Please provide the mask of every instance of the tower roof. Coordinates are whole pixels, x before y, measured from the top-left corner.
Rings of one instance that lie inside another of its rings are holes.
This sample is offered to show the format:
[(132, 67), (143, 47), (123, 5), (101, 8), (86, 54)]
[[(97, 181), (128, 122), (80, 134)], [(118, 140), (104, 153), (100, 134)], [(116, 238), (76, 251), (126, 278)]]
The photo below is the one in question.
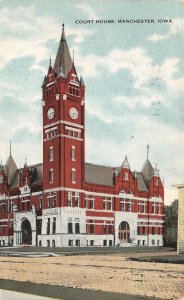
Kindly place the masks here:
[(17, 171), (17, 167), (15, 162), (11, 154), (10, 154), (6, 162), (6, 166), (5, 164), (6, 169), (6, 173), (8, 177), (8, 182), (10, 185)]
[(143, 176), (146, 181), (146, 182), (150, 181), (153, 175), (154, 171), (154, 170), (149, 160), (147, 159), (144, 164), (142, 171)]
[(126, 155), (124, 160), (122, 166), (129, 169), (130, 167), (128, 160), (128, 159), (127, 155)]
[(62, 70), (65, 77), (67, 77), (68, 73), (71, 69), (72, 65), (72, 61), (69, 50), (66, 39), (64, 29), (64, 24), (63, 26), (62, 33), (60, 42), (56, 57), (54, 65), (54, 72), (58, 74), (62, 66)]

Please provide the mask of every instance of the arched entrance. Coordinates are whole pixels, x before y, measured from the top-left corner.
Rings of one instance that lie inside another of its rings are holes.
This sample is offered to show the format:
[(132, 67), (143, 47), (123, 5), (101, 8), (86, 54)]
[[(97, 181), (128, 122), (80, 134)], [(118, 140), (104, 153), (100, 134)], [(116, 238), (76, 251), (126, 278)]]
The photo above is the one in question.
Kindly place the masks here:
[(129, 222), (124, 221), (122, 222), (121, 222), (119, 226), (118, 235), (120, 242), (121, 243), (129, 243), (130, 241), (130, 227), (128, 223)]
[(26, 219), (25, 218), (22, 222), (21, 226), (22, 230), (22, 244), (32, 244), (32, 232), (30, 222)]

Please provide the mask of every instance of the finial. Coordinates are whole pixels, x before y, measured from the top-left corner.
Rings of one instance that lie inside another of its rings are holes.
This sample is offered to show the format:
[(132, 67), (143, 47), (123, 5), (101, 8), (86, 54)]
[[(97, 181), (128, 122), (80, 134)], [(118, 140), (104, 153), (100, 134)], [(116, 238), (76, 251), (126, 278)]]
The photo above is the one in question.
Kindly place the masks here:
[(50, 55), (49, 62), (49, 66), (51, 66), (51, 53)]
[(64, 30), (64, 22), (62, 25), (62, 30)]
[(74, 64), (74, 48), (73, 50), (73, 57), (72, 60)]
[(147, 144), (147, 161), (149, 157), (149, 144)]
[(10, 141), (10, 157), (11, 155), (12, 149), (11, 140)]
[(27, 158), (25, 156), (25, 165), (27, 165)]

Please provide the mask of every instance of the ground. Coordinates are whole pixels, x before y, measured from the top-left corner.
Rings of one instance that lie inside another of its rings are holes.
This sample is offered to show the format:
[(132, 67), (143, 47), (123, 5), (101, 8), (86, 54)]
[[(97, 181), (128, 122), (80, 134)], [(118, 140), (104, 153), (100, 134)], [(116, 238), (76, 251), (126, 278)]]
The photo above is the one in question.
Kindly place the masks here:
[[(45, 284), (51, 286), (77, 288), (77, 289), (103, 291), (113, 292), (132, 295), (138, 295), (144, 297), (153, 297), (165, 299), (181, 299), (184, 295), (184, 264), (161, 263), (133, 261), (128, 258), (163, 256), (173, 257), (177, 255), (175, 251), (155, 251), (153, 249), (146, 252), (139, 249), (131, 251), (128, 249), (123, 250), (119, 250), (113, 254), (109, 252), (100, 255), (96, 252), (95, 254), (77, 255), (68, 256), (69, 252), (62, 254), (57, 250), (54, 252), (61, 255), (50, 257), (21, 257), (10, 257), (0, 256), (0, 262), (1, 268), (0, 279), (28, 282), (40, 284)], [(35, 253), (33, 248), (29, 248), (27, 254)], [(2, 256), (5, 250), (0, 250)], [(21, 251), (25, 252), (26, 248), (22, 248)], [(13, 251), (7, 249), (8, 254)], [(45, 248), (41, 255), (46, 253)], [(73, 252), (76, 254), (76, 250)], [(4, 282), (0, 280), (0, 283)]]

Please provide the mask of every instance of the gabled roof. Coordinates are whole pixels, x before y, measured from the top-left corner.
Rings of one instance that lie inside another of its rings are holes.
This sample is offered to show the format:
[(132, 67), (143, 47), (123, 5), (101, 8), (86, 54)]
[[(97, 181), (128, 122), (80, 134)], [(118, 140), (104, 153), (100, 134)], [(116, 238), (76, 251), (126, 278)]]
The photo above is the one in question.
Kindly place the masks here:
[(87, 163), (85, 163), (85, 182), (91, 183), (108, 186), (113, 186), (113, 174), (115, 170), (115, 168), (99, 165)]
[(68, 73), (71, 69), (72, 65), (72, 61), (69, 50), (66, 39), (64, 30), (64, 26), (63, 26), (61, 38), (59, 46), (56, 57), (54, 65), (54, 71), (57, 75), (60, 70), (62, 66), (62, 70), (65, 77), (67, 77)]
[(148, 190), (146, 186), (145, 182), (143, 178), (143, 174), (140, 172), (136, 172), (136, 174), (138, 185), (138, 190), (142, 192), (148, 192)]
[[(31, 179), (31, 186), (33, 185), (42, 184), (43, 176), (43, 169), (42, 164), (37, 164), (29, 166), (28, 167)], [(18, 177), (19, 173), (24, 169), (18, 169), (13, 179), (12, 183), (10, 187), (10, 189), (18, 188), (19, 186)]]

